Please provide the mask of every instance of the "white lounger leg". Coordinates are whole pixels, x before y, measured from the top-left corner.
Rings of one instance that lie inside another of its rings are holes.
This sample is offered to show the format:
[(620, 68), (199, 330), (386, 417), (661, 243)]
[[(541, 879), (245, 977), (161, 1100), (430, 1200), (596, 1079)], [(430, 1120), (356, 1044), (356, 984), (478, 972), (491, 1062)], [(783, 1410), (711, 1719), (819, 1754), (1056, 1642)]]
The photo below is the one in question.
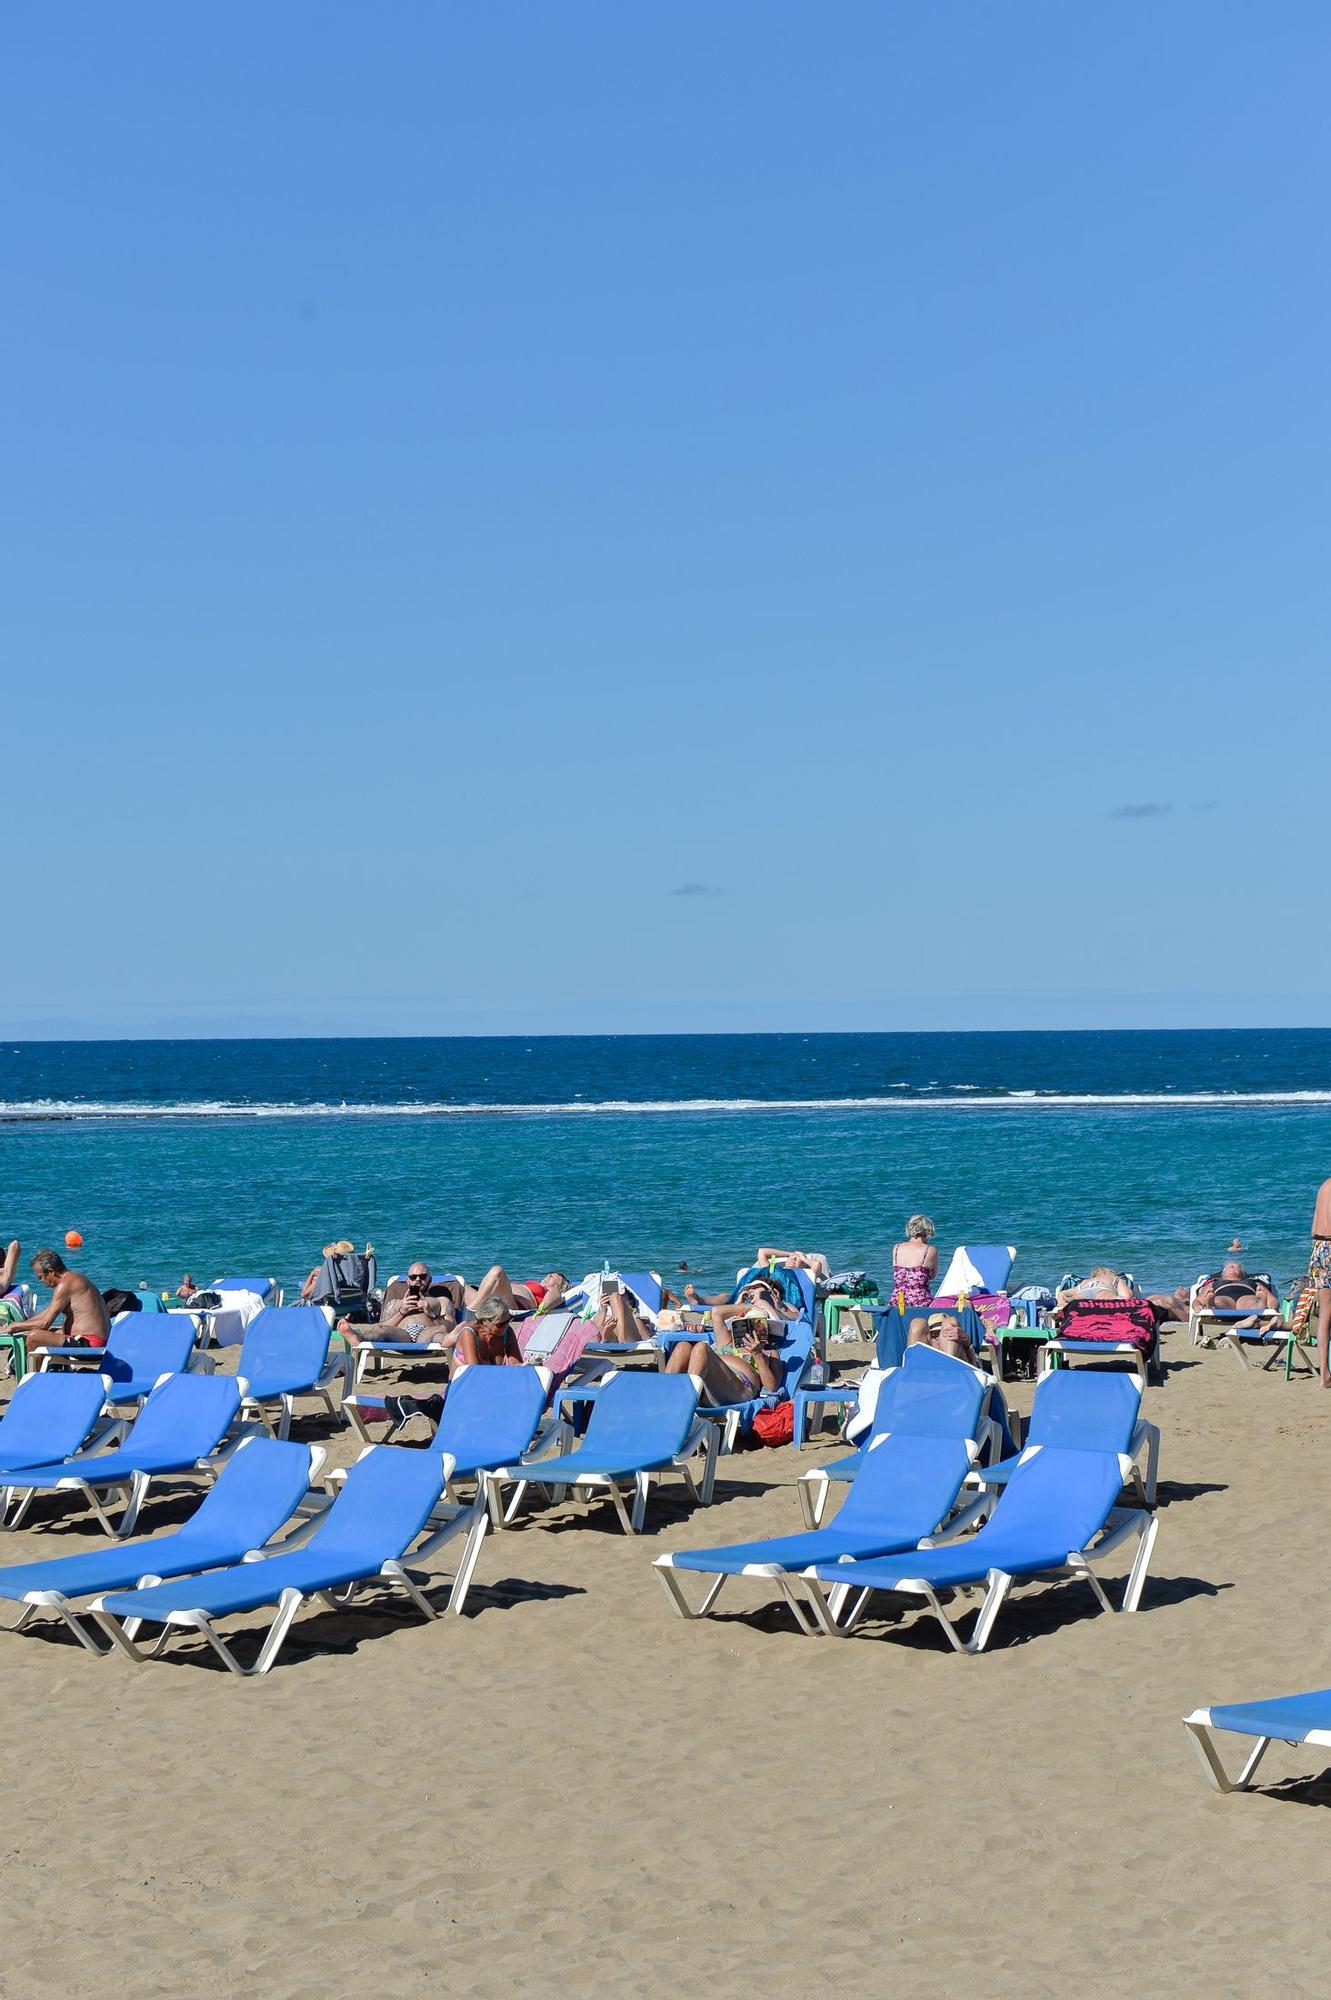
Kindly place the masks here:
[(815, 1471), (801, 1476), (795, 1484), (806, 1528), (813, 1529), (820, 1525), (830, 1489), (830, 1482), (825, 1473)]
[(727, 1574), (723, 1572), (714, 1578), (697, 1609), (691, 1608), (684, 1595), (677, 1573), (667, 1559), (661, 1558), (652, 1564), (678, 1615), (688, 1620), (698, 1619), (706, 1616), (715, 1602), (727, 1578)]
[(1272, 1740), (1268, 1737), (1257, 1737), (1255, 1746), (1236, 1778), (1229, 1777), (1220, 1758), (1209, 1722), (1209, 1711), (1202, 1710), (1184, 1720), (1209, 1779), (1216, 1789), (1224, 1794), (1247, 1789)]

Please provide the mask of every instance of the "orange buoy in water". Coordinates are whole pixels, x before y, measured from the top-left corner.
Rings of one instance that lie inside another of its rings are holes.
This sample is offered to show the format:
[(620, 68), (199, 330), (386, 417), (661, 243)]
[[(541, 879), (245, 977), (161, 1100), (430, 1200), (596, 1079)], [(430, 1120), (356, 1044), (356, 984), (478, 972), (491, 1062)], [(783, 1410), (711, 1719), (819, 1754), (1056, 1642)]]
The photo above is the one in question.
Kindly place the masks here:
[(82, 1248), (83, 1238), (79, 1231), (72, 1229), (66, 1232), (64, 1240), (67, 1247), (74, 1249)]

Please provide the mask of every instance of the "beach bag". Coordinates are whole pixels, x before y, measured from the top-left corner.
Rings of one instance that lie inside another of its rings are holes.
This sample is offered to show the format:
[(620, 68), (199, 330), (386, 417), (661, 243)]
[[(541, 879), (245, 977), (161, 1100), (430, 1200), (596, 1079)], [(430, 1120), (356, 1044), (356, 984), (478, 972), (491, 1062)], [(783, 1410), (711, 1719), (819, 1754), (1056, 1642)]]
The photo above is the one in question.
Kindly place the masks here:
[(1083, 1299), (1069, 1302), (1059, 1317), (1058, 1335), (1069, 1340), (1131, 1343), (1146, 1355), (1154, 1352), (1156, 1341), (1156, 1320), (1149, 1302), (1141, 1300), (1103, 1300)]
[(751, 1432), (766, 1446), (775, 1447), (793, 1443), (794, 1419), (793, 1405), (787, 1400), (773, 1408), (761, 1410), (754, 1415)]
[(137, 1292), (119, 1288), (107, 1288), (102, 1294), (109, 1316), (113, 1318), (127, 1312), (139, 1312), (142, 1308), (142, 1302)]

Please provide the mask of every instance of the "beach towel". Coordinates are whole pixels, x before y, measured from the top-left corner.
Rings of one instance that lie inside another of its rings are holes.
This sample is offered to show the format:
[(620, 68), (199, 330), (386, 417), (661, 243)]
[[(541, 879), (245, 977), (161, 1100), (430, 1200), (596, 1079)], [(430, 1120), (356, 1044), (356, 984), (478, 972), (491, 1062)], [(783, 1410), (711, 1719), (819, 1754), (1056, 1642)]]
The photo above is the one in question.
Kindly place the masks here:
[(1147, 1356), (1154, 1353), (1157, 1337), (1155, 1316), (1149, 1302), (1137, 1300), (1100, 1300), (1084, 1299), (1070, 1301), (1058, 1316), (1058, 1335), (1071, 1340), (1116, 1343), (1131, 1343)]
[(515, 1335), (524, 1362), (547, 1367), (552, 1371), (556, 1388), (563, 1381), (590, 1340), (596, 1337), (596, 1322), (580, 1318), (577, 1312), (561, 1310), (547, 1314), (529, 1316), (514, 1327)]

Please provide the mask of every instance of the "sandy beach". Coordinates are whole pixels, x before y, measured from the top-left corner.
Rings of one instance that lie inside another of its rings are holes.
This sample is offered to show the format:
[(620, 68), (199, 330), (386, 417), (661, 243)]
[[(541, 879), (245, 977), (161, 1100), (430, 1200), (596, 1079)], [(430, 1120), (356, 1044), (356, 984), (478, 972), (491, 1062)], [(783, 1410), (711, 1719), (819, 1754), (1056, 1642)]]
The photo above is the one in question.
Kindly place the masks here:
[[(802, 1639), (780, 1612), (730, 1585), (713, 1620), (687, 1625), (673, 1615), (648, 1564), (659, 1550), (798, 1527), (793, 1481), (815, 1453), (751, 1452), (723, 1461), (715, 1506), (693, 1517), (668, 1488), (638, 1542), (621, 1535), (608, 1509), (567, 1506), (487, 1541), (466, 1616), (427, 1627), (397, 1609), (305, 1617), (269, 1678), (242, 1685), (190, 1648), (164, 1666), (93, 1660), (52, 1628), (3, 1640), (10, 1742), (3, 1994), (218, 1993), (248, 1985), (276, 1996), (546, 1992), (604, 1995), (900, 1990), (915, 1994), (1326, 1994), (1316, 1928), (1323, 1887), (1309, 1806), (1331, 1806), (1317, 1755), (1273, 1748), (1262, 1775), (1279, 1796), (1219, 1799), (1208, 1790), (1179, 1718), (1196, 1704), (1326, 1683), (1330, 1609), (1321, 1512), (1331, 1400), (1172, 1334), (1168, 1386), (1148, 1392), (1148, 1414), (1162, 1426), (1161, 1531), (1141, 1613), (1099, 1616), (1084, 1586), (1028, 1590), (1010, 1604), (984, 1657), (950, 1657), (935, 1626), (913, 1615), (845, 1642)], [(44, 1502), (46, 1525), (7, 1537), (8, 1560), (67, 1552), (95, 1539), (86, 1518)], [(174, 1525), (187, 1509), (169, 1500), (145, 1510), (148, 1529)], [(335, 1463), (355, 1455), (343, 1430), (332, 1437)], [(1031, 1385), (1015, 1384), (1009, 1400), (1029, 1410)]]

